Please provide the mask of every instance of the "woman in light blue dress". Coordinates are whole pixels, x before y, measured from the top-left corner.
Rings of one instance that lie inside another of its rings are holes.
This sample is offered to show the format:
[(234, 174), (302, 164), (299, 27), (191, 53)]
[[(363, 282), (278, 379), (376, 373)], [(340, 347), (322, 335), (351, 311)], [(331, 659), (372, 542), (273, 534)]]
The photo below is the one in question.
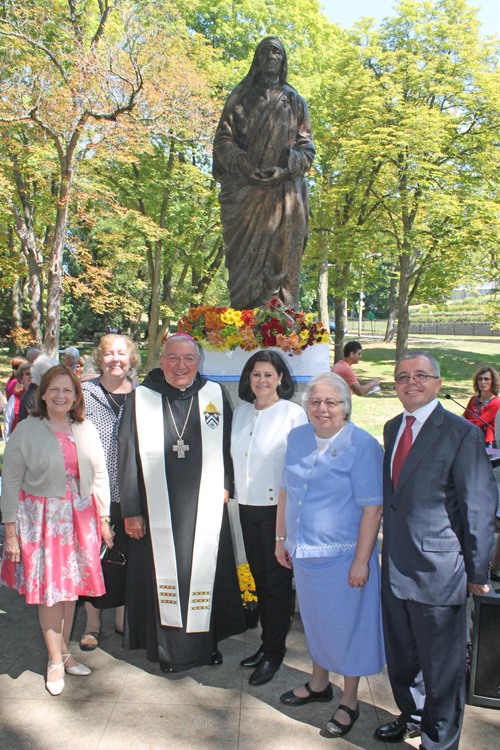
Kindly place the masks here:
[(382, 510), (382, 473), (383, 449), (373, 437), (350, 422), (351, 400), (349, 388), (338, 375), (323, 372), (311, 381), (304, 395), (304, 403), (311, 423), (293, 429), (289, 435), (278, 505), (277, 530), (276, 556), (282, 565), (293, 568), (307, 644), (313, 663), (313, 672), (310, 682), (281, 696), (286, 705), (297, 706), (313, 701), (326, 702), (332, 700), (333, 692), (329, 680), (329, 670), (344, 676), (344, 694), (337, 711), (322, 730), (324, 736), (345, 736), (359, 717), (357, 694), (360, 676), (377, 674), (385, 664), (380, 605), (380, 569), (376, 543)]

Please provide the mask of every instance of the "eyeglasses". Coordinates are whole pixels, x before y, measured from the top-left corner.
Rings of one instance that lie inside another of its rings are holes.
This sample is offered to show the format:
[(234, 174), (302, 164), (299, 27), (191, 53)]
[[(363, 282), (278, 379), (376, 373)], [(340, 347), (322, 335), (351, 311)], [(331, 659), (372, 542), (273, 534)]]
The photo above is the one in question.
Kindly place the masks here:
[(416, 383), (425, 384), (429, 378), (432, 379), (439, 379), (439, 376), (435, 376), (425, 373), (418, 373), (413, 376), (402, 374), (395, 377), (395, 382), (400, 385), (408, 384), (412, 378)]
[(166, 356), (166, 360), (170, 365), (174, 366), (178, 364), (182, 361), (188, 366), (192, 365), (197, 361), (195, 357), (191, 355), (185, 357), (181, 357), (173, 355)]
[(310, 399), (308, 402), (310, 409), (318, 409), (323, 402), (328, 410), (332, 410), (336, 408), (342, 401), (337, 401), (330, 399), (325, 400), (315, 399)]
[(481, 376), (476, 379), (479, 381), (484, 381), (488, 382), (492, 380), (491, 376)]

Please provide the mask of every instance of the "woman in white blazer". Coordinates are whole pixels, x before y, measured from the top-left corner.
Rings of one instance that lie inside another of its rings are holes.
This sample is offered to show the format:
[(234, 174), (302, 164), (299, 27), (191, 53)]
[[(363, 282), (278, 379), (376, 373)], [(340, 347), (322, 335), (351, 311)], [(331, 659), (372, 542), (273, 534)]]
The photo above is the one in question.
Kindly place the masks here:
[(241, 662), (242, 666), (255, 668), (249, 680), (250, 684), (261, 685), (270, 681), (278, 670), (286, 652), (285, 643), (293, 613), (292, 571), (284, 568), (278, 563), (275, 555), (276, 535), (276, 513), (281, 475), (283, 468), (288, 434), (292, 428), (307, 423), (307, 417), (302, 407), (290, 401), (294, 391), (293, 381), (284, 359), (276, 352), (267, 350), (256, 353), (249, 359), (242, 372), (239, 385), (239, 397), (247, 402), (237, 407), (233, 416), (231, 446), (235, 477), (235, 496), (238, 501), (246, 555), (255, 582), (262, 628), (262, 644), (257, 652)]
[(110, 547), (113, 543), (109, 520), (109, 483), (102, 445), (95, 427), (83, 418), (84, 404), (81, 386), (74, 372), (60, 364), (45, 372), (38, 389), (32, 417), (20, 423), (6, 446), (3, 469), (1, 507), (5, 530), (5, 543), (0, 582), (26, 596), (26, 602), (38, 605), (39, 617), (49, 656), (46, 686), (51, 695), (59, 695), (64, 687), (64, 674), (87, 675), (91, 671), (76, 661), (69, 652), (69, 641), (76, 601), (79, 595), (101, 596), (105, 591), (100, 560), (101, 539)]

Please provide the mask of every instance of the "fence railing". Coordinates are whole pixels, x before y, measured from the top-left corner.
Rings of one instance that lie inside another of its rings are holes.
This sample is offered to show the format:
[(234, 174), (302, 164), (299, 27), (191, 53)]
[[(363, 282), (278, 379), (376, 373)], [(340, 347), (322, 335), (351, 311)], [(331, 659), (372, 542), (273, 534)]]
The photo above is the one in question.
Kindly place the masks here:
[[(445, 335), (454, 336), (492, 336), (496, 337), (500, 336), (500, 330), (492, 328), (492, 324), (485, 322), (446, 322), (423, 321), (410, 324), (409, 335), (432, 335), (441, 336)], [(362, 323), (362, 334), (385, 334), (387, 322), (386, 320), (370, 320), (363, 318)], [(358, 320), (357, 319), (349, 319), (347, 323), (349, 334), (356, 335), (358, 331)]]

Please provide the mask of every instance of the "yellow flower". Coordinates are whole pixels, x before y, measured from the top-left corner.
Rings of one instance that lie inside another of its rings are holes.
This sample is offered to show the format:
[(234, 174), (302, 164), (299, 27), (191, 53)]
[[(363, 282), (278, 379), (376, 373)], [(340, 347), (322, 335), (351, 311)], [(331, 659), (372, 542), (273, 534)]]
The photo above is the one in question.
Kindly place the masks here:
[(235, 346), (239, 344), (240, 340), (241, 340), (239, 336), (231, 335), (226, 338), (226, 345), (230, 347), (230, 346), (235, 345)]
[(303, 341), (307, 342), (307, 341), (309, 337), (309, 331), (306, 329), (300, 332), (300, 337)]
[(242, 327), (243, 323), (241, 316), (241, 311), (235, 310), (229, 307), (224, 314), (223, 312), (220, 316), (222, 320), (226, 325), (233, 325), (237, 327)]
[(307, 313), (305, 316), (305, 320), (306, 324), (310, 324), (314, 322), (314, 314), (312, 313)]

